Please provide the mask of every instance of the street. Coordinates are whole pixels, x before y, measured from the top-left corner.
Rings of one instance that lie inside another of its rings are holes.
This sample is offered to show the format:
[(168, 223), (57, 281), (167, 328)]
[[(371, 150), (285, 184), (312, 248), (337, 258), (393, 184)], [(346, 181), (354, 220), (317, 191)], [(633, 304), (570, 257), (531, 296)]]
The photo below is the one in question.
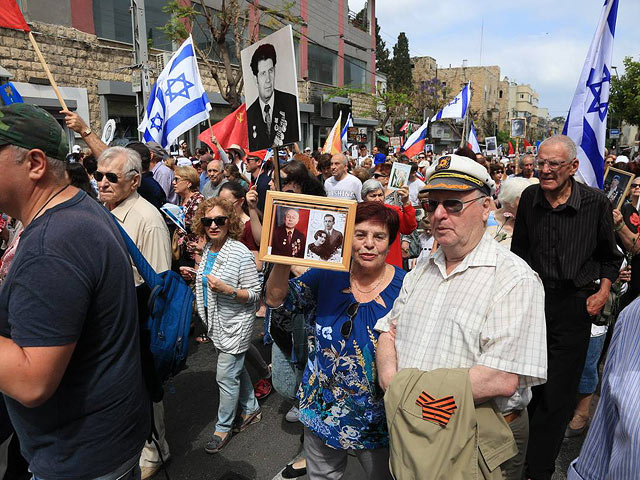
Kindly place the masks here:
[[(167, 436), (171, 451), (171, 459), (168, 463), (168, 472), (171, 480), (270, 480), (298, 453), (300, 446), (301, 425), (288, 423), (283, 418), (291, 405), (275, 392), (261, 402), (263, 417), (261, 422), (236, 435), (220, 453), (211, 456), (203, 450), (214, 429), (218, 402), (218, 389), (215, 379), (215, 350), (212, 344), (198, 345), (192, 337), (187, 369), (174, 378), (165, 388), (165, 416)], [(564, 480), (569, 463), (578, 455), (583, 438), (566, 440), (557, 461), (554, 480)], [(345, 480), (363, 479), (362, 472), (355, 458), (350, 457)], [(269, 349), (262, 346), (260, 335), (262, 321), (256, 321), (254, 343), (261, 348), (265, 358), (269, 358)], [(154, 478), (158, 480), (164, 479), (164, 472), (160, 471)], [(306, 476), (299, 478), (306, 480)]]

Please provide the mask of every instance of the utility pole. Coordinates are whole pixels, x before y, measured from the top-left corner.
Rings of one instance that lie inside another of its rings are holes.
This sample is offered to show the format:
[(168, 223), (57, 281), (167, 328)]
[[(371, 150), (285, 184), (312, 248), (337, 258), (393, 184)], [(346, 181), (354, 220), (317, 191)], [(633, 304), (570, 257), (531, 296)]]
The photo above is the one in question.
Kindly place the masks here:
[[(130, 8), (132, 20), (133, 45), (134, 49), (134, 61), (132, 79), (132, 87), (137, 99), (136, 109), (137, 113), (138, 125), (142, 122), (150, 93), (150, 86), (148, 56), (148, 52), (144, 0), (130, 0)], [(140, 131), (138, 135), (140, 139)]]

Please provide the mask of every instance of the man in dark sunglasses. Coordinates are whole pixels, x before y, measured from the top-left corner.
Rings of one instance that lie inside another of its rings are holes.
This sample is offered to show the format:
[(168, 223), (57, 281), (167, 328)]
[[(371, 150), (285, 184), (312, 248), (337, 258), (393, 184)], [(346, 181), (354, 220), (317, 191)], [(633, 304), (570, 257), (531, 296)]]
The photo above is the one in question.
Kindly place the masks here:
[[(104, 151), (98, 159), (98, 168), (94, 175), (98, 183), (100, 199), (111, 212), (134, 242), (142, 254), (156, 272), (163, 272), (171, 268), (171, 243), (168, 229), (161, 212), (137, 193), (142, 167), (141, 157), (135, 150), (121, 147), (111, 147)], [(165, 439), (165, 430), (159, 426), (164, 424), (164, 411), (161, 400), (153, 404), (156, 427), (159, 437), (154, 436), (155, 443), (147, 442), (140, 457), (140, 467), (145, 479), (161, 467), (160, 456), (155, 445), (159, 444), (163, 458), (168, 458), (170, 454), (168, 445)], [(150, 291), (135, 267), (132, 268), (138, 301), (138, 310), (139, 318), (148, 318), (146, 307)]]
[[(416, 266), (413, 273), (405, 278), (401, 294), (390, 313), (377, 322), (375, 329), (381, 332), (390, 332), (395, 324), (395, 337), (390, 333), (382, 333), (378, 339), (377, 362), (381, 386), (386, 390), (398, 369), (415, 368), (424, 371), (459, 368), (469, 369), (469, 386), (476, 405), (494, 399), (499, 411), (510, 426), (518, 448), (518, 454), (503, 465), (509, 479), (521, 478), (528, 432), (526, 407), (531, 397), (530, 386), (541, 384), (546, 380), (546, 345), (543, 285), (531, 268), (521, 259), (501, 246), (485, 232), (490, 209), (490, 196), (495, 192), (495, 184), (484, 167), (471, 159), (456, 155), (447, 155), (435, 161), (426, 174), (427, 199), (422, 200), (429, 217), (433, 235), (439, 244), (438, 250)], [(447, 385), (450, 395), (462, 394), (459, 385)], [(452, 457), (461, 453), (448, 452)], [(496, 417), (498, 423), (504, 425), (500, 418)]]

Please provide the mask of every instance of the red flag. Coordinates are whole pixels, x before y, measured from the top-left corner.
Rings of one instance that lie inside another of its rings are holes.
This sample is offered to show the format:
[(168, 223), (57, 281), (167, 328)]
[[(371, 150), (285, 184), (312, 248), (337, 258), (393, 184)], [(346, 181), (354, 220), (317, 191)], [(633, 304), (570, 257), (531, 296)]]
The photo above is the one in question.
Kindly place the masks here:
[(512, 143), (510, 141), (508, 142), (509, 148), (508, 155), (512, 155), (516, 153), (515, 152)]
[(525, 148), (527, 147), (531, 147), (532, 145), (525, 139), (523, 139), (523, 144)]
[(204, 131), (198, 136), (199, 140), (207, 144), (212, 150), (216, 159), (218, 156), (218, 150), (211, 141), (211, 133), (213, 132), (220, 146), (225, 150), (233, 144), (237, 144), (246, 151), (248, 151), (248, 131), (246, 119), (246, 104), (243, 103), (237, 110), (227, 116), (219, 122), (213, 125), (211, 128)]
[(408, 130), (409, 126), (409, 124), (408, 120), (406, 120), (399, 130), (400, 132), (404, 132)]
[(22, 30), (26, 32), (31, 31), (23, 16), (20, 9), (14, 0), (0, 0), (0, 27)]

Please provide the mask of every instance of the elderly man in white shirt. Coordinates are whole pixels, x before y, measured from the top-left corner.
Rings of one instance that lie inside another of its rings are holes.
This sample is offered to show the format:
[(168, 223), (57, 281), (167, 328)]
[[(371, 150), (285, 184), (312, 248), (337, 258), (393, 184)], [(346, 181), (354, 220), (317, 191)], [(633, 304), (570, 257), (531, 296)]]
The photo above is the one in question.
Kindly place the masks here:
[(375, 329), (381, 332), (377, 353), (377, 363), (381, 386), (386, 390), (396, 372), (404, 368), (416, 368), (427, 371), (443, 368), (468, 368), (471, 387), (476, 404), (493, 400), (511, 428), (518, 447), (518, 454), (501, 466), (505, 479), (521, 479), (528, 437), (528, 419), (526, 407), (530, 399), (529, 387), (546, 382), (547, 365), (543, 286), (537, 274), (522, 260), (500, 245), (485, 232), (494, 184), (484, 168), (472, 160), (456, 155), (444, 156), (427, 171), (426, 186), (430, 196), (426, 204), (435, 239), (440, 247), (425, 261), (420, 262), (404, 279), (402, 290), (391, 311), (377, 323)]

